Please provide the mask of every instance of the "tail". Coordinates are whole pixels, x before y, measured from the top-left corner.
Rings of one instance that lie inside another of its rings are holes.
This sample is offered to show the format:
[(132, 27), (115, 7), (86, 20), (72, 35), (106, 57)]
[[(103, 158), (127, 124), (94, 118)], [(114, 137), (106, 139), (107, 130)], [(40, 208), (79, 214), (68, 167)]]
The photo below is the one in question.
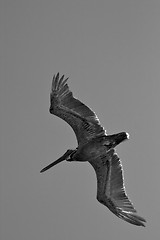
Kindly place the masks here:
[(107, 135), (104, 142), (105, 142), (104, 146), (105, 144), (108, 148), (108, 150), (115, 147), (122, 142), (128, 139), (129, 139), (129, 134), (125, 132), (121, 132), (121, 133), (111, 135)]
[(125, 132), (120, 132), (122, 133), (115, 134), (110, 136), (114, 139), (116, 145), (117, 145), (126, 140), (129, 139), (129, 134)]

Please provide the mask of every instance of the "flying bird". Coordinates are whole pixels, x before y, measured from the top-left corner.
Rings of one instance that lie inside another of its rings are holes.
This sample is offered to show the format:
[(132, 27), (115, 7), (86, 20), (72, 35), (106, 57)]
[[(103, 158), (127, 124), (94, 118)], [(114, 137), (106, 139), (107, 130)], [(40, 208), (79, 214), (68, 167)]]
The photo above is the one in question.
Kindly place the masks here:
[(53, 76), (52, 86), (50, 96), (50, 113), (59, 117), (66, 121), (71, 126), (75, 133), (77, 140), (79, 146), (75, 149), (70, 149), (66, 151), (64, 155), (40, 171), (43, 172), (49, 169), (60, 162), (65, 161), (78, 161), (82, 162), (87, 161), (92, 165), (96, 173), (97, 181), (97, 200), (102, 204), (109, 208), (110, 211), (120, 218), (132, 224), (139, 226), (144, 226), (145, 219), (137, 215), (134, 207), (127, 195), (124, 184), (123, 171), (121, 161), (114, 149), (117, 145), (126, 140), (129, 139), (129, 134), (125, 132), (117, 133), (119, 134), (108, 135), (101, 125), (99, 120), (95, 113), (90, 108), (74, 97), (68, 86), (67, 82), (68, 78), (64, 79), (64, 74), (60, 79), (59, 74)]

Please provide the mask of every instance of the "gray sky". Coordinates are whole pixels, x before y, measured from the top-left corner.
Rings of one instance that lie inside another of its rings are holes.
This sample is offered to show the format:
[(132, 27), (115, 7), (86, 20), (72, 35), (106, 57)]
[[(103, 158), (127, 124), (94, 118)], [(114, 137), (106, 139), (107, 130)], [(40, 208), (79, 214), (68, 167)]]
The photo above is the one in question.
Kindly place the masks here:
[[(0, 174), (0, 232), (2, 240), (51, 240), (73, 240), (134, 239), (157, 239), (160, 234), (160, 203), (159, 177), (160, 161), (158, 152), (160, 131), (159, 130), (160, 115), (159, 111), (160, 73), (160, 1), (139, 0), (135, 1), (121, 0), (62, 0), (47, 1), (30, 0), (26, 1), (14, 0), (16, 1), (7, 0), (0, 3), (0, 12), (1, 35), (0, 39), (1, 59), (0, 101), (1, 109), (1, 151)], [(63, 162), (44, 174), (39, 173), (42, 168), (62, 155), (67, 149), (76, 147), (76, 139), (72, 130), (65, 122), (49, 114), (49, 97), (52, 75), (58, 72), (70, 77), (69, 85), (75, 96), (88, 105), (96, 112), (102, 124), (109, 134), (126, 131), (130, 133), (130, 141), (124, 143), (117, 147), (117, 151), (122, 160), (125, 176), (126, 188), (127, 192), (139, 214), (147, 220), (147, 228), (142, 228), (131, 225), (119, 219), (96, 200), (96, 178), (93, 168), (87, 163), (71, 163)]]

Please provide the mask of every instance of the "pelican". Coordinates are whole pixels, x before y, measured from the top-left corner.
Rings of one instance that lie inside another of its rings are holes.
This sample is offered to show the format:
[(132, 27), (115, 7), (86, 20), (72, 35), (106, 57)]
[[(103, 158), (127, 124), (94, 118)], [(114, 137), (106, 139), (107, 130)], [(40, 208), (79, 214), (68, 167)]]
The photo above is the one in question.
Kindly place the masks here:
[(97, 200), (102, 204), (109, 208), (110, 211), (120, 218), (132, 224), (139, 226), (144, 226), (145, 219), (137, 215), (134, 207), (127, 195), (125, 189), (122, 164), (120, 159), (116, 153), (114, 148), (119, 144), (129, 138), (129, 134), (125, 132), (117, 133), (119, 134), (108, 135), (101, 125), (99, 120), (95, 113), (90, 108), (74, 97), (68, 86), (67, 82), (68, 78), (64, 79), (64, 74), (60, 79), (59, 73), (55, 76), (54, 74), (53, 78), (50, 96), (50, 113), (59, 117), (66, 121), (73, 129), (76, 135), (78, 146), (76, 149), (70, 149), (66, 151), (64, 155), (41, 170), (42, 173), (59, 163), (65, 160), (70, 162), (75, 161), (83, 162), (88, 161), (93, 167), (95, 171), (97, 179)]

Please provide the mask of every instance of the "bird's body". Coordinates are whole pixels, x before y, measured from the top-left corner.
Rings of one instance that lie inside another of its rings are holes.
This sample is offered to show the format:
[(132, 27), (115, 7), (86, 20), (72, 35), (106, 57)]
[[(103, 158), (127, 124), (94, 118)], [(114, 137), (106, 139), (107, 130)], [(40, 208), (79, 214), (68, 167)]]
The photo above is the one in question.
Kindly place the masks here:
[(67, 82), (68, 78), (64, 80), (64, 74), (60, 79), (58, 73), (53, 79), (50, 99), (51, 103), (50, 108), (50, 113), (59, 117), (66, 121), (73, 129), (76, 135), (78, 144), (78, 148), (69, 150), (61, 157), (40, 171), (43, 172), (60, 162), (64, 160), (71, 161), (88, 161), (92, 165), (95, 170), (97, 178), (97, 200), (101, 203), (109, 208), (115, 215), (132, 224), (140, 226), (144, 226), (145, 219), (137, 215), (135, 209), (126, 194), (125, 190), (122, 165), (120, 160), (114, 149), (118, 144), (129, 138), (129, 135), (125, 132), (117, 133), (119, 134), (108, 135), (104, 129), (100, 124), (99, 120), (94, 112), (89, 108), (77, 99), (73, 97), (72, 93), (69, 89)]
[(120, 143), (118, 142), (126, 140), (128, 135), (126, 133), (122, 132), (122, 133), (111, 135), (105, 135), (98, 137), (96, 137), (92, 139), (88, 142), (84, 144), (79, 145), (76, 152), (73, 156), (74, 161), (82, 161), (95, 162), (95, 159), (97, 159), (108, 152), (109, 150), (113, 148)]

